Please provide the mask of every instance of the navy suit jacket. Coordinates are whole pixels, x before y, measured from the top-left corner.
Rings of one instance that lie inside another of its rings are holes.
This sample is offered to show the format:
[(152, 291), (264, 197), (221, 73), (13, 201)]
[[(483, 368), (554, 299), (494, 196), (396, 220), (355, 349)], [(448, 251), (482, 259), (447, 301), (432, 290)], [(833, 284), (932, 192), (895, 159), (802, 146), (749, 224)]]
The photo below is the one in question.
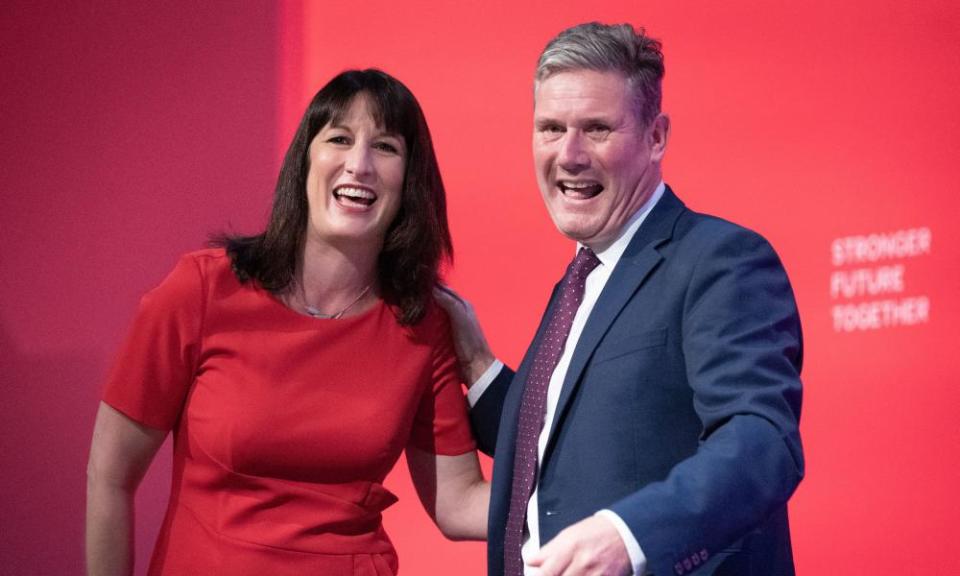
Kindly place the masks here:
[[(656, 576), (696, 574), (777, 576), (794, 573), (786, 504), (802, 477), (804, 466), (798, 423), (800, 417), (802, 340), (798, 313), (787, 276), (773, 248), (758, 234), (728, 222), (689, 210), (668, 188), (629, 244), (594, 306), (575, 350), (563, 386), (538, 476), (541, 543), (546, 543), (566, 527), (607, 507), (624, 519), (646, 555), (648, 571)], [(470, 412), (481, 449), (495, 456), (489, 526), (489, 575), (503, 575), (504, 530), (508, 511), (521, 391), (546, 323), (544, 319), (516, 374), (505, 369)], [(543, 318), (548, 318), (557, 296), (556, 288)]]

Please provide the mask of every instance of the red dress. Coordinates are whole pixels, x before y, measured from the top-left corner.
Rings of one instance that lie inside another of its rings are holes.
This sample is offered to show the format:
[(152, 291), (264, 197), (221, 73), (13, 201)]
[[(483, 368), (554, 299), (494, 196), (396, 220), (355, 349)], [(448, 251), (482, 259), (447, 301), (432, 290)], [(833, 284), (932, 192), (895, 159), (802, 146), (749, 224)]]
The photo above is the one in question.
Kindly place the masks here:
[(173, 480), (169, 506), (150, 565), (150, 575), (387, 575), (397, 573), (397, 556), (381, 524), (381, 511), (397, 500), (381, 483), (407, 444), (439, 454), (458, 455), (474, 449), (446, 317), (433, 305), (422, 322), (410, 328), (399, 325), (388, 306), (382, 303), (356, 317), (322, 321), (295, 313), (262, 289), (238, 282), (223, 250), (207, 250), (185, 255), (163, 283), (143, 297), (132, 330), (109, 377), (103, 401), (145, 426), (174, 431)]

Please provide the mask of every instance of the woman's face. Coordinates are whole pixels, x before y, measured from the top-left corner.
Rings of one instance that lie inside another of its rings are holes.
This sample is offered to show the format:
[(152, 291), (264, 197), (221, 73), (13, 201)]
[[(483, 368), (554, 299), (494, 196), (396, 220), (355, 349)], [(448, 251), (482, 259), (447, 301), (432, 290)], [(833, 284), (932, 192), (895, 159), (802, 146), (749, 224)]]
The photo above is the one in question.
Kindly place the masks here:
[(401, 136), (384, 132), (370, 115), (368, 97), (359, 93), (340, 122), (324, 126), (311, 142), (308, 149), (309, 165), (306, 187), (310, 216), (306, 238), (334, 244), (346, 242), (368, 243), (379, 250), (387, 230), (394, 219), (400, 207), (407, 153), (406, 144)]

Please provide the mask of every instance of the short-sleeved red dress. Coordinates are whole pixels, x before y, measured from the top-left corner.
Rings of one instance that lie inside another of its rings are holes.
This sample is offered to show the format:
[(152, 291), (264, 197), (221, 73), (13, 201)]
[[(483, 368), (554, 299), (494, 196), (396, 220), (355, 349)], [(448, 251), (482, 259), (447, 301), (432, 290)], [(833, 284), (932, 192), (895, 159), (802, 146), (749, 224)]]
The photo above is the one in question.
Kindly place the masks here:
[(458, 455), (474, 449), (458, 378), (447, 317), (434, 305), (416, 327), (400, 326), (389, 307), (382, 303), (355, 317), (322, 321), (298, 314), (255, 285), (239, 283), (223, 250), (204, 250), (184, 256), (163, 283), (143, 297), (131, 331), (108, 378), (103, 400), (138, 423), (174, 432), (173, 480), (169, 506), (151, 562), (150, 575), (389, 575), (397, 572), (397, 556), (381, 524), (381, 512), (397, 499), (381, 484), (407, 444), (439, 454)]

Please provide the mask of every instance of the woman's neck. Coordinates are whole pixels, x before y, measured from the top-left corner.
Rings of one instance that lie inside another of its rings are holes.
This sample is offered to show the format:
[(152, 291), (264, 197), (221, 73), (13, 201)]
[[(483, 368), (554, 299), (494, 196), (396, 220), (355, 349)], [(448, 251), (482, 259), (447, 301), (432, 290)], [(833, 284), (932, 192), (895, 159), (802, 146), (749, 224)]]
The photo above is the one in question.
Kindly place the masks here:
[(349, 306), (351, 314), (364, 310), (369, 302), (371, 294), (378, 295), (380, 291), (376, 281), (379, 250), (372, 250), (357, 246), (342, 247), (308, 240), (304, 249), (297, 280), (299, 296), (304, 306), (315, 308), (325, 315), (333, 315)]

